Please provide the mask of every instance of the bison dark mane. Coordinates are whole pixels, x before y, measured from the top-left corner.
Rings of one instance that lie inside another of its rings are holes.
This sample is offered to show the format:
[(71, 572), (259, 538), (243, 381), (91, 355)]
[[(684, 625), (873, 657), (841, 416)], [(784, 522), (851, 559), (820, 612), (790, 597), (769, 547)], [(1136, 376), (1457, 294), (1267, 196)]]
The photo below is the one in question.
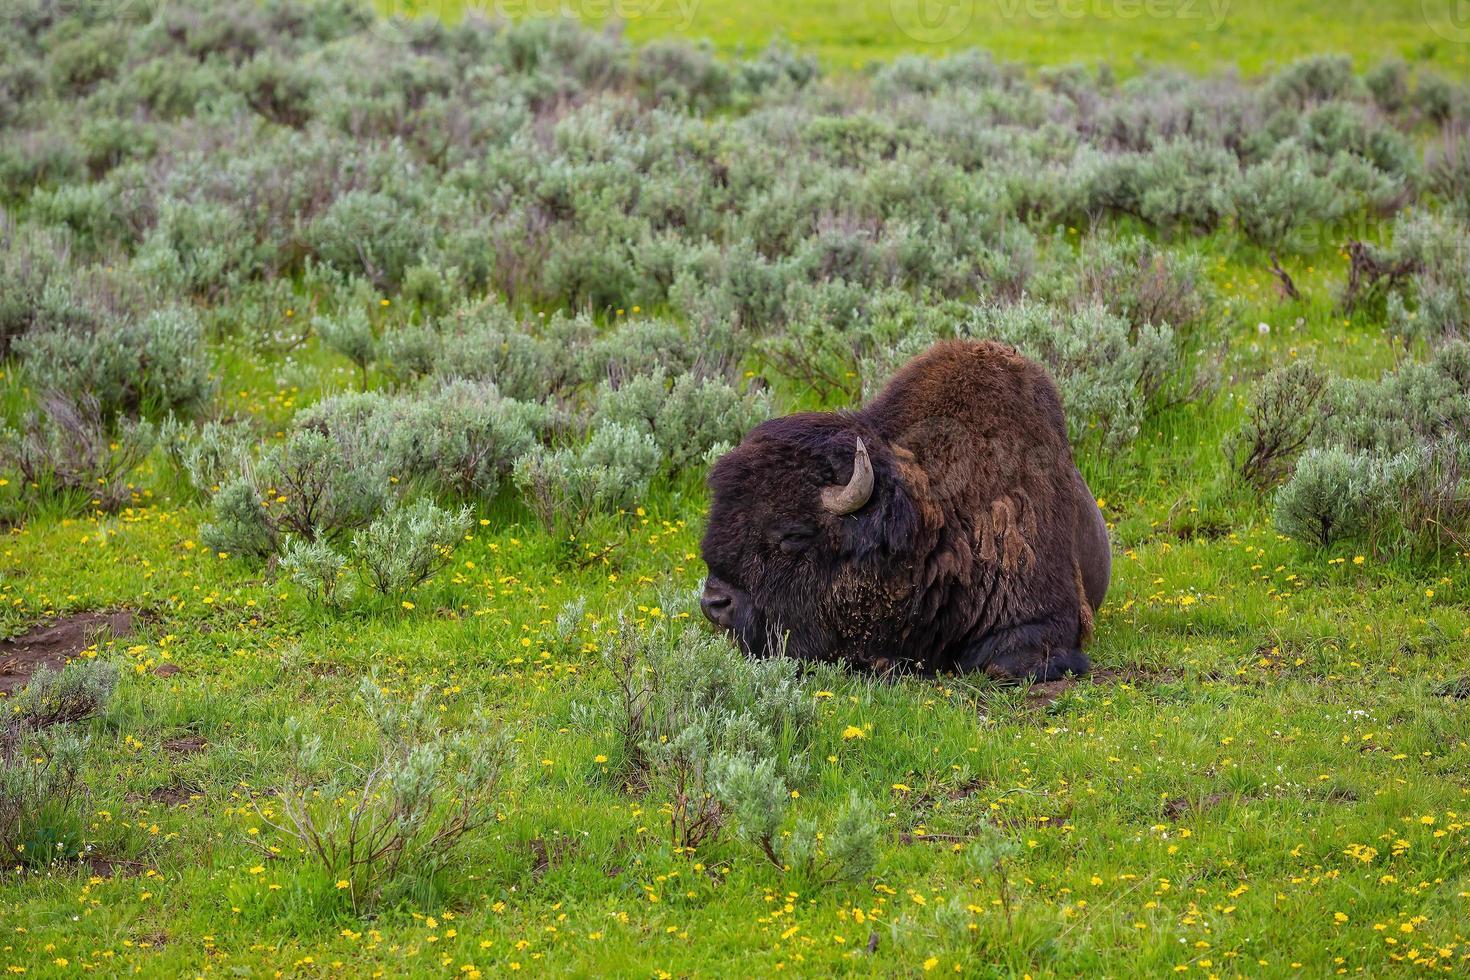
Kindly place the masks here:
[(1109, 582), (1110, 560), (1106, 524), (1074, 462), (1057, 389), (1045, 370), (1001, 343), (956, 341), (938, 345), (905, 366), (870, 404), (855, 412), (797, 414), (765, 422), (716, 463), (709, 477), (713, 502), (701, 549), (709, 570), (702, 605), (707, 616), (753, 657), (781, 653), (805, 659), (838, 660), (882, 670), (901, 666), (924, 671), (984, 671), (996, 677), (1049, 679), (1090, 669), (1083, 647)]

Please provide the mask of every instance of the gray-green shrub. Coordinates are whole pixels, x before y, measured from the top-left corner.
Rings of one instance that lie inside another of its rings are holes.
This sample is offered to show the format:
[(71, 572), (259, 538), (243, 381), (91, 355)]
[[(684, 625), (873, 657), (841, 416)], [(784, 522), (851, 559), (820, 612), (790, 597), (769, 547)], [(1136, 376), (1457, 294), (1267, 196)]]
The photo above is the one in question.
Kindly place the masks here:
[(19, 864), (37, 865), (76, 856), (81, 821), (80, 804), (87, 791), (82, 775), (90, 739), (76, 730), (80, 723), (106, 710), (117, 686), (118, 668), (106, 660), (80, 659), (57, 671), (43, 665), (29, 680), (23, 690), (7, 700), (4, 712), (0, 712), (0, 870)]
[(1462, 126), (1443, 133), (1438, 142), (1427, 152), (1425, 164), (1427, 184), (1440, 200), (1462, 219), (1470, 218), (1470, 130)]
[(1275, 524), (1282, 533), (1325, 548), (1344, 540), (1364, 540), (1384, 553), (1435, 545), (1446, 540), (1458, 545), (1470, 530), (1470, 446), (1456, 439), (1439, 443), (1419, 445), (1395, 454), (1349, 453), (1336, 448), (1309, 451), (1301, 458), (1291, 480), (1278, 491), (1275, 504)]
[(685, 327), (666, 319), (641, 317), (627, 321), (597, 337), (586, 350), (583, 376), (586, 381), (607, 381), (615, 386), (661, 369), (673, 377), (685, 373), (701, 376), (728, 377), (741, 352), (741, 341), (725, 322), (703, 323), (693, 327)]
[(1329, 387), (1323, 399), (1321, 424), (1317, 441), (1320, 446), (1335, 445), (1353, 451), (1396, 453), (1448, 438), (1456, 438), (1470, 430), (1470, 341), (1452, 341), (1439, 348), (1427, 362), (1407, 362), (1378, 380), (1336, 379)]
[(1165, 249), (1143, 236), (1117, 237), (1097, 236), (1086, 241), (1076, 261), (1075, 271), (1069, 270), (1064, 285), (1053, 299), (1079, 307), (1100, 306), (1128, 321), (1135, 329), (1166, 324), (1183, 333), (1199, 325), (1214, 299), (1199, 253)]
[(412, 206), (387, 194), (361, 190), (350, 190), (331, 204), (305, 231), (306, 242), (316, 257), (337, 269), (366, 277), (378, 289), (391, 292), (397, 289), (408, 269), (419, 261), (427, 244), (427, 228), (417, 217)]
[(1310, 443), (1321, 421), (1319, 406), (1329, 381), (1310, 361), (1300, 360), (1270, 371), (1252, 393), (1245, 418), (1226, 446), (1226, 453), (1240, 477), (1257, 488), (1269, 487), (1280, 481), (1290, 469), (1298, 456)]
[(1283, 534), (1326, 548), (1340, 539), (1354, 537), (1367, 531), (1374, 522), (1382, 491), (1380, 462), (1366, 453), (1349, 453), (1337, 448), (1310, 450), (1299, 459), (1291, 480), (1278, 491), (1275, 500), (1275, 524)]
[(888, 290), (873, 294), (848, 295), (832, 289), (823, 295), (806, 294), (796, 309), (791, 321), (782, 332), (761, 342), (758, 348), (782, 373), (825, 397), (841, 394), (852, 400), (873, 395), (902, 362), (900, 356), (917, 352), (935, 339), (953, 337), (972, 310), (958, 302), (918, 303), (902, 291)]
[(734, 820), (736, 836), (757, 848), (777, 870), (796, 875), (807, 888), (863, 879), (875, 866), (882, 827), (877, 806), (853, 790), (830, 824), (825, 827), (813, 818), (800, 819), (788, 833), (782, 833), (791, 805), (791, 790), (777, 774), (771, 760), (744, 755), (722, 755), (717, 758), (710, 784), (711, 792), (728, 808)]
[(1364, 84), (1379, 108), (1390, 113), (1402, 111), (1409, 103), (1410, 94), (1408, 66), (1403, 60), (1395, 58), (1384, 61), (1370, 69), (1363, 77)]
[(347, 881), (347, 896), (356, 911), (372, 908), (407, 877), (427, 878), (447, 865), (467, 835), (496, 818), (497, 787), (511, 753), (509, 737), (478, 711), (467, 727), (447, 731), (441, 724), (433, 690), (425, 687), (406, 703), (385, 692), (374, 678), (363, 678), (355, 698), (372, 724), (365, 769), (324, 758), (322, 741), (297, 718), (288, 720), (290, 782), (278, 792), (279, 814), (257, 806), (257, 816), (319, 867), (329, 881)]
[(614, 513), (632, 506), (647, 494), (651, 481), (662, 465), (662, 453), (651, 435), (630, 425), (608, 422), (596, 426), (586, 444), (553, 449), (539, 446), (514, 462), (513, 479), (531, 513), (548, 529), (579, 528), (595, 513)]
[(1268, 99), (1286, 108), (1299, 109), (1324, 101), (1353, 95), (1359, 83), (1354, 73), (1351, 59), (1343, 55), (1315, 55), (1291, 63), (1271, 80), (1266, 89)]
[(1303, 251), (1307, 244), (1301, 237), (1306, 228), (1335, 220), (1343, 213), (1345, 205), (1333, 183), (1313, 172), (1307, 154), (1294, 144), (1284, 144), (1272, 157), (1245, 170), (1233, 189), (1233, 204), (1239, 231), (1251, 242), (1275, 258), (1279, 253)]
[(93, 397), (85, 393), (75, 398), (55, 392), (43, 395), (38, 406), (25, 414), (17, 429), (0, 423), (0, 471), (15, 474), (22, 498), (35, 502), (53, 502), (74, 513), (90, 508), (113, 512), (132, 501), (134, 489), (130, 479), (154, 446), (156, 431), (149, 423), (124, 419), (110, 420)]
[(1470, 445), (1463, 435), (1470, 430), (1470, 344), (1458, 340), (1439, 348), (1427, 363), (1407, 363), (1377, 381), (1336, 379), (1323, 393), (1312, 437), (1315, 447), (1302, 456), (1290, 481), (1277, 493), (1275, 512), (1277, 526), (1285, 533), (1323, 548), (1341, 540), (1366, 540), (1381, 551), (1434, 548), (1446, 542), (1462, 543), (1470, 533)]
[(440, 325), (439, 342), (433, 362), (433, 374), (442, 379), (463, 379), (493, 382), (505, 396), (526, 401), (544, 401), (574, 385), (581, 377), (579, 352), (587, 345), (593, 333), (589, 319), (553, 316), (534, 332), (521, 322), (501, 303), (488, 302), (454, 313)]
[(701, 459), (713, 448), (720, 445), (734, 446), (749, 429), (772, 414), (771, 402), (765, 393), (740, 392), (722, 380), (682, 374), (671, 381), (661, 367), (652, 373), (627, 380), (617, 387), (605, 382), (599, 392), (594, 423), (620, 423), (651, 435), (662, 456), (662, 469), (677, 474)]
[(380, 466), (363, 459), (349, 459), (338, 444), (322, 433), (308, 429), (294, 432), (281, 445), (273, 447), (263, 456), (257, 477), (268, 493), (275, 492), (273, 517), (282, 528), (310, 540), (316, 540), (319, 536), (334, 537), (367, 524), (386, 508), (389, 495), (387, 475)]
[(58, 283), (69, 273), (69, 247), (65, 236), (34, 225), (17, 225), (0, 211), (0, 357), (6, 356), (13, 342), (36, 328), (46, 326), (53, 315), (46, 301), (48, 288), (53, 282)]
[(531, 450), (553, 414), (545, 406), (503, 398), (495, 383), (460, 380), (397, 393), (365, 392), (332, 396), (296, 414), (293, 429), (322, 432), (337, 444), (350, 466), (379, 469), (401, 483), (411, 481), (430, 492), (468, 499), (493, 500), (516, 458)]
[(172, 416), (159, 425), (159, 441), (176, 469), (192, 493), (204, 498), (216, 493), (230, 480), (251, 467), (260, 439), (248, 424), (209, 421), (197, 427)]
[(94, 330), (58, 329), (30, 331), (16, 340), (15, 347), (38, 389), (88, 393), (104, 413), (189, 414), (204, 408), (214, 391), (200, 320), (193, 312), (173, 307), (118, 324), (103, 325)]
[(1067, 312), (1030, 301), (1010, 306), (994, 306), (981, 309), (962, 329), (971, 337), (1000, 339), (1047, 366), (1059, 387), (1073, 440), (1096, 439), (1110, 447), (1122, 446), (1136, 437), (1150, 402), (1181, 369), (1181, 355), (1169, 324), (1151, 324), (1134, 329), (1127, 321), (1099, 306)]
[(378, 346), (380, 358), (379, 367), (395, 381), (401, 384), (410, 383), (430, 374), (442, 348), (442, 344), (436, 328), (426, 323), (405, 325), (386, 330), (380, 338)]
[(717, 840), (727, 828), (755, 847), (779, 870), (794, 875), (808, 888), (864, 877), (874, 865), (881, 826), (876, 807), (854, 792), (831, 822), (801, 819), (787, 832), (793, 785), (806, 780), (817, 715), (809, 681), (795, 662), (782, 657), (752, 662), (708, 632), (664, 623), (641, 629), (624, 623), (601, 657), (613, 680), (613, 691), (598, 703), (581, 709), (582, 723), (602, 731), (611, 726), (622, 738), (622, 769), (629, 785), (669, 794), (669, 840), (677, 853), (691, 854)]
[(492, 500), (502, 487), (516, 459), (536, 448), (540, 434), (550, 422), (551, 412), (543, 405), (502, 397), (494, 384), (486, 382), (456, 381), (420, 396), (404, 398), (398, 408), (389, 457), (397, 475), (427, 482), (435, 491), (466, 499)]
[(279, 567), (300, 587), (305, 591), (310, 601), (332, 608), (340, 608), (350, 601), (355, 592), (355, 581), (347, 575), (349, 568), (349, 560), (324, 541), (307, 541), (297, 538), (287, 538), (280, 557)]
[(378, 357), (378, 339), (372, 323), (367, 314), (361, 307), (353, 305), (333, 316), (318, 317), (313, 325), (325, 345), (348, 359), (358, 369), (362, 388), (366, 390), (368, 366)]
[(366, 527), (352, 535), (352, 550), (354, 557), (361, 565), (366, 582), (382, 597), (401, 598), (448, 565), (454, 550), (468, 532), (472, 523), (469, 508), (451, 511), (440, 508), (430, 501), (424, 499), (390, 508)]
[(289, 533), (310, 542), (339, 539), (371, 522), (389, 505), (389, 478), (380, 461), (349, 457), (338, 442), (317, 429), (299, 429), (289, 434), (285, 441), (268, 449), (250, 472), (226, 486), (213, 500), (211, 521), (201, 527), (201, 539), (210, 549), (240, 556), (265, 557), (274, 554), (282, 536)]
[(1460, 220), (1419, 210), (1399, 216), (1394, 225), (1391, 246), (1370, 248), (1377, 267), (1401, 271), (1387, 285), (1386, 311), (1389, 330), (1409, 340), (1422, 340), (1436, 345), (1450, 339), (1470, 337), (1470, 250), (1466, 244), (1467, 228)]

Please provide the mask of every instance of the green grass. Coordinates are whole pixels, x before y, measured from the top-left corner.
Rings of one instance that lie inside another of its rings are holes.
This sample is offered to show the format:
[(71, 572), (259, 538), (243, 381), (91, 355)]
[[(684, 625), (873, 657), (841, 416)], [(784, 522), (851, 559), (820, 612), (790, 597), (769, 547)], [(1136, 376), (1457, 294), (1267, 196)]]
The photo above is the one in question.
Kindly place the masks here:
[[(884, 844), (870, 880), (809, 891), (791, 884), (750, 847), (728, 838), (687, 859), (669, 851), (665, 795), (629, 795), (597, 757), (618, 757), (615, 733), (579, 728), (573, 706), (610, 690), (596, 655), (620, 611), (657, 630), (698, 584), (703, 492), (693, 483), (658, 490), (637, 514), (598, 524), (580, 546), (606, 552), (592, 563), (530, 526), (519, 507), (498, 507), (408, 610), (392, 604), (333, 616), (312, 608), (295, 587), (199, 547), (200, 509), (151, 496), (161, 472), (142, 481), (138, 508), (114, 517), (36, 520), (0, 539), (0, 634), (66, 611), (125, 606), (145, 612), (140, 632), (97, 651), (125, 665), (117, 703), (91, 727), (95, 747), (83, 828), (99, 861), (0, 878), (0, 964), (45, 976), (92, 968), (103, 974), (464, 975), (482, 973), (653, 975), (1140, 975), (1304, 975), (1464, 972), (1470, 962), (1470, 704), (1443, 692), (1470, 671), (1465, 555), (1386, 560), (1349, 550), (1320, 554), (1278, 537), (1261, 502), (1224, 484), (1219, 444), (1236, 422), (1238, 380), (1215, 402), (1164, 411), (1128, 453), (1082, 455), (1117, 542), (1116, 578), (1092, 650), (1102, 683), (1076, 685), (1052, 702), (958, 678), (887, 683), (829, 671), (816, 676), (819, 726), (796, 814), (828, 817), (854, 787), (882, 802)], [(350, 695), (368, 671), (399, 693), (432, 684), (451, 725), (481, 704), (517, 735), (497, 824), (472, 838), (438, 877), (413, 876), (370, 917), (360, 917), (332, 880), (259, 819), (284, 774), (283, 722), (300, 714), (341, 763), (366, 763), (365, 724)], [(1222, 255), (1217, 269), (1232, 378), (1308, 353), (1345, 373), (1375, 375), (1397, 356), (1378, 328), (1331, 313), (1332, 255), (1293, 269), (1309, 299), (1283, 307), (1258, 271)], [(245, 353), (228, 351), (219, 360), (238, 407), (275, 417), (289, 399)], [(962, 860), (964, 842), (986, 824), (1002, 827), (1022, 848), (1005, 868), (1007, 908), (995, 875), (975, 877)], [(566, 601), (588, 600), (580, 652), (549, 644), (551, 622)], [(310, 351), (309, 360), (351, 381), (344, 364)], [(176, 751), (183, 736), (202, 738), (203, 751)]]
[(513, 17), (567, 14), (594, 23), (618, 22), (636, 42), (667, 36), (710, 41), (723, 53), (752, 53), (779, 37), (819, 56), (829, 69), (848, 70), (908, 53), (934, 56), (978, 46), (1002, 59), (1038, 65), (1105, 62), (1126, 75), (1145, 65), (1174, 65), (1197, 71), (1234, 69), (1251, 76), (1311, 54), (1337, 51), (1353, 55), (1360, 68), (1393, 56), (1463, 76), (1470, 68), (1470, 26), (1457, 19), (1452, 0), (1353, 0), (1328, 6), (1308, 0), (935, 0), (804, 0), (798, 3), (758, 0), (734, 4), (695, 0), (566, 0), (556, 3), (521, 0), (380, 0), (379, 9), (456, 18), (468, 9)]
[[(1333, 250), (1289, 265), (1307, 299), (1282, 304), (1259, 256), (1223, 235), (1201, 241), (1221, 293), (1209, 331), (1230, 341), (1221, 395), (1157, 413), (1132, 448), (1112, 455), (1081, 446), (1078, 457), (1114, 531), (1116, 576), (1091, 649), (1099, 677), (1047, 699), (965, 678), (876, 680), (827, 670), (813, 676), (819, 723), (795, 815), (828, 818), (855, 788), (882, 803), (881, 856), (868, 880), (813, 890), (791, 883), (750, 847), (729, 837), (688, 858), (670, 852), (666, 793), (629, 794), (600, 757), (618, 758), (617, 735), (580, 726), (574, 706), (610, 691), (597, 657), (620, 613), (653, 630), (681, 615), (705, 571), (696, 554), (707, 500), (695, 477), (657, 488), (636, 513), (597, 522), (582, 542), (554, 541), (508, 500), (487, 511), (448, 569), (401, 604), (362, 604), (341, 615), (314, 609), (291, 583), (200, 547), (201, 506), (175, 499), (161, 458), (140, 479), (136, 506), (120, 515), (67, 518), (50, 509), (0, 534), (0, 637), (68, 612), (123, 607), (142, 613), (137, 633), (94, 650), (125, 667), (117, 699), (90, 727), (89, 797), (77, 828), (93, 859), (0, 875), (0, 970), (47, 975), (438, 976), (486, 974), (660, 976), (872, 975), (1057, 976), (1373, 976), (1470, 970), (1470, 574), (1465, 553), (1382, 558), (1365, 548), (1315, 552), (1274, 532), (1268, 502), (1229, 483), (1220, 445), (1235, 428), (1250, 381), (1269, 366), (1312, 355), (1336, 373), (1374, 378), (1404, 355), (1366, 313), (1345, 321), (1332, 308), (1345, 271)], [(1013, 17), (986, 3), (952, 40), (903, 34), (885, 2), (782, 5), (700, 3), (685, 26), (655, 15), (626, 19), (630, 36), (709, 36), (723, 52), (756, 49), (779, 34), (842, 69), (905, 52), (936, 53), (973, 44), (1034, 65), (1106, 60), (1127, 72), (1139, 61), (1256, 71), (1319, 50), (1348, 50), (1363, 64), (1394, 54), (1464, 75), (1468, 48), (1431, 30), (1416, 3), (1317, 5), (1234, 0), (1220, 24), (1180, 17)], [(450, 725), (482, 706), (517, 736), (496, 823), (473, 835), (440, 875), (411, 874), (370, 916), (259, 816), (285, 778), (285, 721), (300, 715), (341, 766), (367, 764), (367, 725), (351, 696), (370, 671), (398, 694), (431, 684)], [(348, 363), (311, 344), (284, 361), (231, 341), (215, 349), (222, 409), (285, 424), (293, 409), (357, 381)], [(966, 868), (964, 843), (994, 825), (1021, 847), (996, 878)], [(549, 642), (558, 610), (585, 598), (588, 617), (574, 651)], [(3, 365), (0, 411), (13, 418), (31, 395), (11, 364)], [(785, 405), (814, 401), (775, 380)]]

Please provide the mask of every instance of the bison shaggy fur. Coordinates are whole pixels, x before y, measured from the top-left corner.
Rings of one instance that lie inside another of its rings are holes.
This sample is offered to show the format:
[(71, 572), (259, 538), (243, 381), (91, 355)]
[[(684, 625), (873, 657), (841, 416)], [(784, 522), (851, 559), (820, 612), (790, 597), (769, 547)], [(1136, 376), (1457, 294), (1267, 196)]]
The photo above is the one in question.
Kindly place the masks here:
[(904, 366), (870, 404), (858, 411), (795, 414), (758, 425), (711, 470), (712, 505), (701, 549), (709, 571), (702, 603), (705, 614), (752, 656), (784, 654), (806, 659), (842, 661), (881, 670), (982, 671), (999, 678), (1048, 680), (1091, 667), (1082, 649), (1110, 580), (1108, 533), (1095, 499), (1074, 464), (1058, 389), (1042, 367), (999, 342), (942, 342)]

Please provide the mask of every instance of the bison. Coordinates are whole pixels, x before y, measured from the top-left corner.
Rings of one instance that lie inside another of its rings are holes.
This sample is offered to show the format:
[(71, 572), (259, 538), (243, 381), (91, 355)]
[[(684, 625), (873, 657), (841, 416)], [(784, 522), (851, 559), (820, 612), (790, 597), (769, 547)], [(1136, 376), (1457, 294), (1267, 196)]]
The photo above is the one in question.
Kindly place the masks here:
[(858, 411), (797, 414), (764, 422), (716, 462), (709, 477), (713, 500), (701, 550), (709, 571), (701, 603), (705, 615), (749, 655), (839, 661), (879, 670), (981, 671), (999, 679), (1046, 681), (1091, 669), (1083, 648), (1108, 587), (1111, 562), (1106, 524), (1089, 488), (1074, 464), (1058, 389), (1043, 368), (1001, 343), (954, 341), (939, 344), (906, 364), (872, 402)]

